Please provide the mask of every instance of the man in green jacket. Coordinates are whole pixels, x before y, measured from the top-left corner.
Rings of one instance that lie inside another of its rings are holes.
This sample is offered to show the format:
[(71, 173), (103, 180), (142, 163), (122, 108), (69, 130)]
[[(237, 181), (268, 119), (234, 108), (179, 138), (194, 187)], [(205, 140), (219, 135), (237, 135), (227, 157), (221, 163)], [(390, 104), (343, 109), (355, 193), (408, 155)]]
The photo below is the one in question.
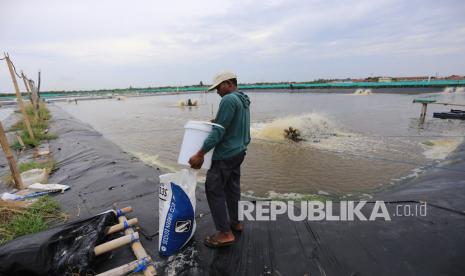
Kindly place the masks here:
[(250, 101), (247, 95), (237, 90), (237, 76), (231, 72), (224, 72), (215, 76), (213, 83), (209, 90), (216, 89), (218, 94), (222, 97), (214, 123), (222, 126), (213, 126), (212, 131), (206, 139), (202, 147), (189, 161), (192, 168), (198, 169), (202, 166), (205, 154), (213, 148), (212, 165), (208, 171), (205, 186), (207, 199), (216, 228), (218, 232), (212, 236), (207, 236), (204, 244), (210, 247), (220, 247), (234, 244), (235, 237), (232, 231), (242, 231), (243, 225), (238, 220), (238, 203), (240, 199), (240, 168), (246, 153), (247, 146), (250, 142)]

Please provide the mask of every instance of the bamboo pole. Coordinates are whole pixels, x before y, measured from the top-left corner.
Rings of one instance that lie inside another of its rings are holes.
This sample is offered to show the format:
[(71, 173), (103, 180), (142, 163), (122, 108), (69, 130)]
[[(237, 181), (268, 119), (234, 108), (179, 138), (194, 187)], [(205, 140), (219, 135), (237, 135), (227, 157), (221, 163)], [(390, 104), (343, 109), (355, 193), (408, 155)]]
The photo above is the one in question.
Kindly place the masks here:
[[(120, 231), (125, 229), (125, 224), (124, 222), (112, 226), (108, 228), (107, 232), (106, 230), (106, 235), (109, 235)], [(127, 221), (127, 225), (130, 226), (136, 225), (138, 223), (138, 219), (136, 218), (134, 218)]]
[(114, 250), (123, 246), (129, 244), (134, 241), (139, 239), (139, 236), (137, 232), (133, 232), (135, 233), (128, 234), (119, 238), (110, 241), (97, 246), (94, 249), (95, 256), (98, 256), (110, 251)]
[(18, 168), (12, 152), (9, 146), (8, 141), (6, 137), (2, 123), (0, 121), (0, 142), (8, 162), (14, 182), (15, 182), (15, 187), (18, 189), (24, 189), (24, 187)]
[(126, 206), (128, 207), (125, 207), (121, 209), (120, 209), (122, 213), (126, 214), (129, 213), (133, 212), (133, 210), (131, 206)]
[(17, 98), (18, 104), (23, 115), (24, 125), (25, 123), (28, 132), (31, 139), (35, 139), (30, 123), (22, 98), (16, 78), (16, 77), (12, 63), (8, 55), (5, 55), (6, 61), (8, 65), (11, 77), (14, 85)]
[[(131, 244), (131, 247), (136, 258), (140, 261), (147, 258), (151, 259), (151, 257), (147, 254), (140, 241), (136, 241)], [(149, 265), (143, 272), (144, 276), (150, 276), (157, 275), (156, 269), (153, 265)], [(128, 220), (127, 219), (124, 215), (119, 215), (118, 219), (120, 223), (125, 223), (123, 222)], [(134, 231), (131, 227), (127, 229), (123, 232), (127, 235), (134, 233)], [(126, 207), (126, 208), (130, 208), (131, 212), (132, 211), (132, 207)], [(125, 213), (124, 210), (125, 208), (122, 208), (123, 212)]]

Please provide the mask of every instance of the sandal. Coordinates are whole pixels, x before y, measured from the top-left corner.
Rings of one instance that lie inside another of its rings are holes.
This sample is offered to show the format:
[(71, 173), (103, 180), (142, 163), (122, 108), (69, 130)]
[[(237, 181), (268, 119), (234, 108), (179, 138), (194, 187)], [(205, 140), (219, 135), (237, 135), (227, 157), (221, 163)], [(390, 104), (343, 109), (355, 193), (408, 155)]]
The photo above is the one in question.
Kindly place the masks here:
[(229, 246), (235, 243), (235, 240), (224, 242), (219, 241), (215, 238), (214, 234), (213, 236), (207, 236), (204, 242), (204, 243), (207, 247), (214, 248), (218, 248), (222, 247)]
[(241, 223), (237, 223), (235, 224), (231, 224), (230, 226), (232, 231), (240, 233), (243, 231), (244, 227), (245, 226)]

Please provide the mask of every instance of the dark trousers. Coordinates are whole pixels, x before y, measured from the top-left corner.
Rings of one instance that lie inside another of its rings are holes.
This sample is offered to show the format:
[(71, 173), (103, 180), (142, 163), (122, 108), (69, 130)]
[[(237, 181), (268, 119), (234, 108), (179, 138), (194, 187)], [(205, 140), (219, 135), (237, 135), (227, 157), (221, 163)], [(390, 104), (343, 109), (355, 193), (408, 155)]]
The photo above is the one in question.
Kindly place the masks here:
[(207, 201), (217, 230), (223, 232), (231, 231), (230, 224), (238, 223), (238, 202), (240, 199), (240, 167), (245, 157), (245, 151), (239, 154), (224, 160), (213, 160), (211, 168), (208, 170), (205, 185)]

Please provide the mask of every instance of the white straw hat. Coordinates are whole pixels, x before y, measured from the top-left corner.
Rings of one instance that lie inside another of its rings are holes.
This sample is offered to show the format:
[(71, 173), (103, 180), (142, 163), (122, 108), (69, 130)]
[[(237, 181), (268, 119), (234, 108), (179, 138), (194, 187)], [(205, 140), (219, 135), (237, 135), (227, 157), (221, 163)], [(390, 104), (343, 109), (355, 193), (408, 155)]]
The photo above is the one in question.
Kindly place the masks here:
[(234, 73), (227, 71), (225, 72), (223, 72), (216, 75), (213, 80), (213, 85), (207, 90), (214, 90), (218, 85), (224, 81), (232, 79), (237, 79), (237, 77)]

